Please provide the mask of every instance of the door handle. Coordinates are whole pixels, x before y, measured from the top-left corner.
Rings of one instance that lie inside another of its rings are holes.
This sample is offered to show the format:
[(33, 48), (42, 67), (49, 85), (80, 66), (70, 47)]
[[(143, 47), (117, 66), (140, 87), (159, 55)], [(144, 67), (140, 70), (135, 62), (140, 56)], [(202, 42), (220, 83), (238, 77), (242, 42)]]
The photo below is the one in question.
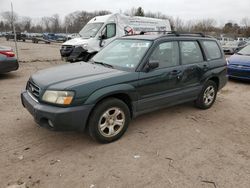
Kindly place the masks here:
[(170, 73), (173, 75), (177, 75), (181, 73), (183, 71), (178, 70), (174, 70)]
[(170, 72), (170, 75), (173, 76), (177, 77), (177, 79), (180, 79), (182, 74), (182, 71), (180, 70), (174, 70)]
[(209, 69), (208, 65), (203, 65), (203, 70), (205, 70), (205, 71)]

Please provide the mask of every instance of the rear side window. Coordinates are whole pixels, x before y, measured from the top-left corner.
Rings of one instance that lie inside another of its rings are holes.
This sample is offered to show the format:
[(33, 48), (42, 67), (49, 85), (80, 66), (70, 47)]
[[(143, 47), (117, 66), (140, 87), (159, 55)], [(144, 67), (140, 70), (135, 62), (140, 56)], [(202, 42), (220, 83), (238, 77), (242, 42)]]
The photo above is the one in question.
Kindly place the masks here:
[(215, 41), (202, 41), (202, 42), (207, 54), (207, 58), (208, 60), (212, 60), (221, 58), (222, 54), (221, 56), (221, 52), (220, 49), (218, 45)]
[(184, 41), (180, 42), (181, 51), (182, 63), (183, 64), (191, 64), (203, 62), (203, 56), (199, 45), (197, 41)]

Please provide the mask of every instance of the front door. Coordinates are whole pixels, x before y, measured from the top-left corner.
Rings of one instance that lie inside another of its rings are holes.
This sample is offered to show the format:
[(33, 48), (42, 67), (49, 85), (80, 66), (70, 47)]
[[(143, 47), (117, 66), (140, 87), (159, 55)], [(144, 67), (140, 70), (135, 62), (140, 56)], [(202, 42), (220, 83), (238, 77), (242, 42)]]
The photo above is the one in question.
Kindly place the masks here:
[(160, 108), (169, 104), (177, 100), (181, 95), (180, 91), (182, 75), (183, 71), (182, 67), (179, 62), (179, 51), (178, 42), (162, 42), (156, 46), (153, 52), (147, 61), (155, 61), (159, 62), (159, 67), (155, 69), (148, 72), (141, 72), (139, 76), (139, 86), (138, 88), (139, 98), (137, 111), (150, 111), (154, 109)]

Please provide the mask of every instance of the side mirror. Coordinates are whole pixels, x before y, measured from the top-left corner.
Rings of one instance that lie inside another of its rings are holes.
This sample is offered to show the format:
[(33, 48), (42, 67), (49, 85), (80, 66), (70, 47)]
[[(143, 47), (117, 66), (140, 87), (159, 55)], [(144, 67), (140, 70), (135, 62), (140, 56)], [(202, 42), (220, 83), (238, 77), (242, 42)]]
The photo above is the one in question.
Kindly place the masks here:
[(106, 37), (104, 34), (99, 36), (99, 40), (103, 40), (107, 38)]
[(159, 67), (159, 61), (157, 60), (150, 60), (147, 64), (145, 68), (145, 71), (148, 72), (151, 70), (155, 69), (155, 68)]
[(99, 46), (102, 47), (104, 46), (103, 41), (103, 40), (107, 38), (104, 34), (102, 35), (99, 36), (100, 43), (99, 41)]

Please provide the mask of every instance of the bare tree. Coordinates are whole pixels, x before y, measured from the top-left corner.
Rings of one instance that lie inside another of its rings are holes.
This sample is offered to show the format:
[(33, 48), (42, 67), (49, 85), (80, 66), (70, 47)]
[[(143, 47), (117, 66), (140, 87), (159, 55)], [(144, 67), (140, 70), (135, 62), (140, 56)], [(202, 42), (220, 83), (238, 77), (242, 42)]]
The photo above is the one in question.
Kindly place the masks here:
[(21, 22), (19, 22), (20, 27), (22, 30), (30, 32), (32, 24), (32, 19), (29, 17), (23, 17), (22, 19), (21, 17)]
[(44, 28), (46, 32), (51, 32), (51, 26), (50, 28), (51, 24), (51, 18), (49, 17), (42, 17), (42, 20), (41, 21)]
[(177, 17), (173, 20), (174, 24), (173, 22), (174, 28), (174, 30), (179, 31), (183, 31), (184, 29), (184, 22), (181, 18)]
[(54, 14), (50, 19), (51, 25), (51, 31), (55, 33), (58, 32), (60, 32), (60, 19), (58, 14)]
[(7, 12), (2, 12), (1, 15), (3, 19), (6, 23), (7, 24), (12, 28), (13, 28), (13, 23), (16, 23), (18, 20), (18, 16), (14, 11), (12, 16), (12, 12), (10, 11), (5, 11)]
[(137, 10), (137, 8), (133, 7), (130, 9), (125, 11), (124, 14), (128, 16), (134, 16), (136, 14)]
[(210, 32), (214, 30), (216, 23), (217, 22), (213, 19), (202, 19), (204, 20), (200, 20), (195, 24), (194, 29), (194, 31), (201, 32)]
[(250, 19), (248, 17), (244, 17), (243, 19), (242, 17), (241, 23), (245, 28), (250, 27)]

